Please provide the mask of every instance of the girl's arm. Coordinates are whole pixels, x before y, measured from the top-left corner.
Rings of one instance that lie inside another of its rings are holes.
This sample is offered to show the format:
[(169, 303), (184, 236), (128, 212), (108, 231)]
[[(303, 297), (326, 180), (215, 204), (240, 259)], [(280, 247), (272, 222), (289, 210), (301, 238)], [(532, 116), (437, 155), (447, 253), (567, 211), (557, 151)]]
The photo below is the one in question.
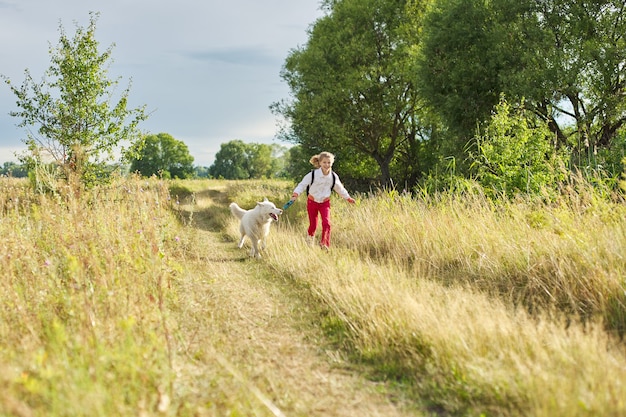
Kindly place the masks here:
[(350, 196), (348, 192), (343, 185), (338, 175), (334, 174), (336, 175), (336, 180), (334, 190), (343, 198), (350, 203), (355, 203), (355, 200)]

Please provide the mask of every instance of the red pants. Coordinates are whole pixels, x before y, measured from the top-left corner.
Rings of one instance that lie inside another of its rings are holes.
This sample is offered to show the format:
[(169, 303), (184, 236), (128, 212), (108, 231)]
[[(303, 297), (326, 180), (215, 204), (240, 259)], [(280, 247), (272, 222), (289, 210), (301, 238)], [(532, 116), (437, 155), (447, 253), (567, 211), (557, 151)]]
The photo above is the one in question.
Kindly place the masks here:
[(318, 215), (321, 215), (322, 231), (320, 245), (330, 247), (331, 222), (330, 221), (330, 199), (322, 203), (318, 203), (308, 198), (307, 203), (307, 211), (309, 219), (308, 236), (315, 236), (318, 222)]

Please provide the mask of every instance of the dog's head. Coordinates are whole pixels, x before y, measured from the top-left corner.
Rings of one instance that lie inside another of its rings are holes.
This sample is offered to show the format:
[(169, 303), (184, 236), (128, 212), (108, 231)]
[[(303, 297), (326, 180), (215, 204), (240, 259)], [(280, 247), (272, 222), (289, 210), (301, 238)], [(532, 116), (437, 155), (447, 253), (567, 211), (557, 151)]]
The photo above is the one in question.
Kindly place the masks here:
[(268, 215), (271, 220), (277, 222), (278, 220), (278, 216), (282, 215), (283, 210), (276, 207), (274, 203), (270, 202), (267, 198), (264, 198), (264, 201), (257, 203), (257, 207), (259, 207), (264, 213)]

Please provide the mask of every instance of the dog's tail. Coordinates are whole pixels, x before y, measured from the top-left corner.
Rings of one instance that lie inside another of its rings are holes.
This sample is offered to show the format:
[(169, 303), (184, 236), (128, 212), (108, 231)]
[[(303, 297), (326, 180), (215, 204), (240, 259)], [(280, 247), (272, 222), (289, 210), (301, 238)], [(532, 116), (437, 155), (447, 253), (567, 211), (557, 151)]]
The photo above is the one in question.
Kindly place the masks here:
[(234, 203), (231, 203), (229, 207), (232, 214), (240, 220), (247, 211), (241, 208), (237, 203), (233, 202)]

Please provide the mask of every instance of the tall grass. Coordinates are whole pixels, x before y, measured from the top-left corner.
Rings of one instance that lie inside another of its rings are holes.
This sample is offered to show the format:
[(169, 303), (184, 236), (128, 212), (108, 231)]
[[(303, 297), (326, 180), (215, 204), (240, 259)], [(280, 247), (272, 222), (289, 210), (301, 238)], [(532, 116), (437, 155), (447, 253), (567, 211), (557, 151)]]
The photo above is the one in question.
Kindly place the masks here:
[(275, 269), (310, 287), (319, 300), (327, 331), (358, 360), (370, 363), (382, 378), (401, 380), (434, 412), (453, 415), (544, 416), (616, 416), (626, 413), (626, 351), (620, 337), (624, 331), (626, 274), (623, 256), (626, 239), (625, 207), (600, 199), (583, 204), (573, 198), (554, 206), (525, 201), (502, 201), (495, 204), (478, 194), (417, 199), (391, 191), (359, 199), (355, 208), (337, 200), (333, 204), (333, 248), (330, 255), (302, 243), (306, 227), (302, 220), (281, 230), (281, 248), (272, 252), (269, 261)]
[(170, 203), (166, 184), (156, 181), (123, 181), (78, 198), (69, 195), (36, 195), (26, 185), (2, 180), (0, 192), (0, 235), (4, 236), (0, 249), (0, 298), (3, 304), (0, 313), (0, 413), (14, 415), (56, 415), (129, 415), (164, 404), (174, 377), (168, 318), (165, 306), (171, 294), (167, 289), (180, 268), (173, 255), (176, 250), (175, 222), (168, 207)]
[(432, 411), (446, 415), (548, 416), (621, 415), (626, 409), (625, 399), (626, 389), (622, 383), (626, 374), (626, 361), (623, 346), (618, 345), (597, 325), (580, 326), (574, 323), (567, 328), (562, 320), (555, 320), (547, 316), (532, 317), (523, 310), (516, 310), (502, 302), (465, 287), (444, 287), (424, 277), (415, 277), (400, 269), (363, 261), (339, 250), (326, 254), (316, 251), (303, 252), (300, 244), (275, 253), (269, 262), (282, 273), (288, 273), (296, 280), (307, 284), (327, 311), (323, 323), (330, 335), (359, 361), (370, 363), (382, 378), (400, 381), (413, 390), (413, 395)]
[(478, 194), (460, 197), (435, 197), (421, 200), (388, 192), (362, 201), (357, 211), (342, 207), (338, 214), (346, 217), (336, 221), (342, 233), (336, 233), (338, 243), (356, 250), (361, 254), (403, 266), (409, 273), (430, 278), (445, 284), (462, 284), (501, 297), (515, 305), (522, 305), (532, 311), (558, 310), (582, 318), (603, 316), (607, 327), (620, 336), (626, 331), (626, 300), (624, 296), (626, 268), (623, 258), (626, 248), (626, 207), (622, 204), (599, 200), (592, 204), (544, 205), (526, 201), (501, 201), (496, 204)]
[[(419, 197), (389, 192), (359, 197), (356, 206), (334, 199), (332, 245), (330, 253), (305, 245), (306, 218), (303, 200), (293, 205), (273, 228), (262, 261), (245, 259), (263, 280), (268, 274), (297, 287), (331, 341), (355, 364), (364, 364), (374, 378), (395, 381), (403, 395), (437, 415), (550, 416), (618, 416), (626, 414), (626, 348), (620, 336), (624, 331), (626, 214), (622, 206), (581, 186), (555, 205), (523, 200), (492, 202), (477, 194)], [(233, 281), (232, 266), (221, 261), (226, 255), (202, 244), (205, 230), (220, 231), (236, 247), (238, 222), (226, 210), (230, 200), (247, 207), (266, 197), (280, 206), (289, 197), (292, 184), (280, 181), (248, 181), (166, 182), (154, 179), (119, 179), (110, 184), (76, 196), (61, 188), (54, 194), (36, 194), (24, 183), (9, 179), (0, 181), (0, 354), (0, 414), (24, 416), (129, 415), (264, 415), (240, 371), (227, 362), (228, 334), (217, 334), (228, 327), (205, 319), (212, 314), (210, 301), (197, 291), (198, 282), (210, 294), (207, 272), (212, 266)], [(188, 209), (201, 199), (206, 205)]]

